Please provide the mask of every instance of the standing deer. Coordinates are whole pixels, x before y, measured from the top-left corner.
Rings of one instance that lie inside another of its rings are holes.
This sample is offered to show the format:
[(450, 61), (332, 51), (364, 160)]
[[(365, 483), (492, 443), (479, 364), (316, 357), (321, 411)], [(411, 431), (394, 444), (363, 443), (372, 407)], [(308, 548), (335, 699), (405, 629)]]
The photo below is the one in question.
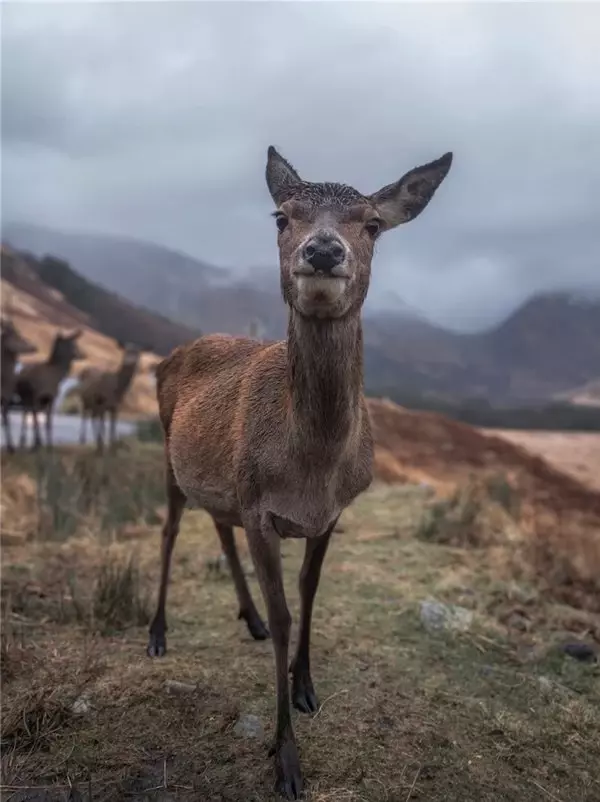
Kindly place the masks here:
[[(165, 607), (170, 561), (186, 500), (211, 514), (232, 572), (240, 607), (252, 635), (259, 640), (268, 634), (258, 614), (241, 569), (232, 527), (244, 527), (266, 607), (274, 649), (276, 681), (276, 735), (273, 749), (277, 790), (288, 799), (298, 799), (304, 785), (292, 722), (288, 670), (291, 674), (291, 702), (300, 712), (311, 713), (319, 709), (310, 671), (310, 634), (313, 604), (331, 534), (341, 513), (372, 481), (373, 442), (363, 387), (363, 358), (361, 310), (369, 285), (374, 243), (381, 233), (415, 218), (424, 210), (451, 167), (452, 153), (414, 170), (368, 197), (341, 183), (307, 183), (272, 146), (268, 151), (266, 181), (276, 207), (282, 296), (289, 309), (287, 341), (272, 343), (212, 334), (175, 349), (157, 368), (157, 392), (166, 453), (168, 512), (162, 536), (162, 568), (157, 610), (150, 628), (148, 655), (161, 656), (166, 650)], [(283, 587), (280, 548), (281, 538), (305, 538), (305, 556), (299, 579), (301, 607), (298, 643), (291, 664), (287, 663), (291, 622)]]
[(14, 453), (14, 448), (11, 433), (9, 413), (10, 404), (14, 393), (17, 379), (16, 367), (19, 355), (32, 353), (37, 350), (32, 344), (19, 334), (11, 320), (2, 317), (1, 324), (1, 358), (0, 367), (1, 389), (1, 405), (2, 423), (5, 435), (5, 442), (8, 453)]
[(52, 422), (54, 401), (60, 384), (68, 375), (73, 361), (86, 358), (76, 342), (81, 335), (81, 330), (77, 330), (69, 334), (56, 334), (51, 352), (46, 361), (31, 363), (24, 367), (17, 377), (16, 390), (23, 406), (20, 440), (20, 446), (24, 449), (26, 442), (26, 423), (27, 413), (31, 412), (33, 418), (34, 434), (33, 450), (37, 450), (42, 445), (37, 415), (39, 411), (46, 411), (46, 448), (52, 448)]
[(85, 370), (81, 375), (79, 391), (82, 401), (80, 440), (81, 445), (86, 443), (86, 432), (87, 416), (91, 418), (93, 429), (95, 423), (97, 447), (98, 452), (103, 451), (105, 417), (108, 413), (110, 421), (109, 444), (113, 446), (116, 439), (116, 423), (119, 409), (131, 384), (139, 362), (141, 350), (138, 346), (130, 344), (121, 347), (123, 351), (122, 361), (117, 371), (102, 371), (92, 368)]

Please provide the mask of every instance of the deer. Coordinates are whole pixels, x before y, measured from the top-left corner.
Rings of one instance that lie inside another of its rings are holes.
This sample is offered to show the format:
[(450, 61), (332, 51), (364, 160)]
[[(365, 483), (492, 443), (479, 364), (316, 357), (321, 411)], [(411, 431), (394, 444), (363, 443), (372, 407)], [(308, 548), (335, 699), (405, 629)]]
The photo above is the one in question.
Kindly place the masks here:
[(110, 424), (109, 442), (111, 447), (116, 443), (116, 425), (119, 409), (132, 382), (140, 359), (141, 349), (133, 344), (119, 344), (123, 352), (120, 367), (115, 371), (101, 371), (90, 367), (81, 373), (79, 391), (82, 402), (80, 441), (82, 445), (86, 443), (86, 431), (87, 417), (91, 417), (92, 427), (96, 424), (96, 431), (97, 451), (102, 452), (104, 443), (104, 429), (105, 417), (108, 413)]
[[(372, 481), (374, 444), (363, 386), (363, 344), (361, 312), (368, 290), (375, 243), (381, 234), (417, 217), (424, 210), (452, 166), (452, 152), (408, 172), (401, 179), (368, 196), (345, 184), (306, 182), (272, 145), (267, 152), (266, 181), (275, 209), (282, 297), (288, 308), (287, 338), (280, 343), (212, 333), (175, 349), (157, 367), (157, 396), (164, 437), (166, 464), (167, 514), (162, 532), (161, 571), (157, 609), (149, 629), (148, 656), (159, 657), (166, 653), (166, 600), (171, 558), (185, 505), (200, 507), (211, 516), (230, 566), (242, 617), (254, 639), (272, 638), (276, 685), (275, 739), (270, 754), (274, 759), (275, 789), (286, 799), (299, 799), (304, 784), (290, 707), (310, 715), (320, 707), (311, 676), (310, 639), (313, 606), (331, 536), (341, 513)], [(291, 622), (282, 578), (281, 541), (290, 538), (305, 539), (305, 552), (299, 578), (300, 608), (299, 635), (292, 660), (288, 663)], [(260, 618), (243, 575), (232, 528), (243, 527), (267, 612), (268, 629)]]
[(26, 419), (28, 411), (32, 413), (34, 433), (33, 450), (38, 450), (42, 444), (37, 416), (39, 411), (46, 411), (46, 448), (52, 449), (52, 423), (54, 402), (60, 384), (69, 374), (73, 361), (86, 358), (76, 342), (83, 332), (79, 329), (69, 333), (56, 333), (49, 357), (43, 362), (30, 363), (17, 375), (16, 390), (22, 405), (22, 417), (20, 439), (20, 447), (24, 448), (26, 444)]
[(9, 414), (9, 410), (15, 390), (17, 375), (16, 367), (19, 355), (33, 353), (37, 350), (35, 346), (23, 337), (17, 330), (12, 320), (2, 317), (1, 322), (1, 357), (0, 368), (1, 390), (1, 403), (2, 423), (4, 431), (6, 448), (9, 453), (14, 453), (14, 446), (12, 440)]

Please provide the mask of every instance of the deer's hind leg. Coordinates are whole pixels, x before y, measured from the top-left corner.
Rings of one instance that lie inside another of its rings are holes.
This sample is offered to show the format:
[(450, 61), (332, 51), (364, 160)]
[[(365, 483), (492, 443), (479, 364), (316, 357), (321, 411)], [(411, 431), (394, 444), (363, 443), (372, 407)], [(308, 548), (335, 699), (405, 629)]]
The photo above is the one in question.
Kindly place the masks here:
[(161, 559), (161, 574), (157, 609), (149, 630), (149, 640), (146, 653), (151, 657), (159, 657), (164, 655), (166, 651), (166, 601), (172, 552), (179, 530), (180, 523), (186, 500), (185, 496), (176, 483), (171, 466), (167, 462), (166, 479), (166, 485), (168, 508), (167, 517), (162, 532)]
[(238, 618), (245, 620), (250, 633), (255, 640), (264, 640), (269, 637), (269, 633), (257, 610), (249, 589), (240, 560), (235, 540), (233, 528), (219, 523), (213, 519), (218, 533), (223, 551), (226, 556), (231, 572), (240, 608)]

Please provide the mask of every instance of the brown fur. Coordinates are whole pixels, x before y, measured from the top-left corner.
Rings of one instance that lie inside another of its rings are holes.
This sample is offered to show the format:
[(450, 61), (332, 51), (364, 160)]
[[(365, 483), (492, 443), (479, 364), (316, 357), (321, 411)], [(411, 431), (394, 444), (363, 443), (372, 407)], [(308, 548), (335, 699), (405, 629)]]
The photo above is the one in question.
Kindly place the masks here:
[(45, 361), (27, 364), (18, 375), (16, 383), (16, 391), (20, 398), (23, 409), (20, 442), (21, 449), (25, 447), (26, 433), (26, 417), (28, 412), (32, 413), (34, 429), (34, 439), (33, 448), (37, 449), (42, 445), (37, 415), (42, 409), (46, 414), (46, 447), (52, 448), (52, 422), (54, 401), (60, 384), (68, 375), (73, 361), (84, 358), (84, 354), (79, 348), (76, 341), (81, 335), (81, 330), (68, 334), (57, 334), (54, 340), (50, 355)]
[[(287, 341), (271, 343), (222, 335), (207, 336), (175, 350), (157, 369), (157, 395), (165, 439), (169, 512), (163, 535), (163, 557), (158, 609), (150, 630), (149, 655), (159, 655), (165, 652), (165, 602), (170, 558), (186, 500), (210, 512), (222, 540), (225, 533), (242, 615), (260, 635), (263, 628), (237, 563), (231, 527), (244, 526), (266, 606), (275, 654), (277, 689), (277, 718), (274, 750), (277, 787), (286, 798), (298, 798), (303, 784), (291, 718), (288, 670), (292, 676), (292, 703), (302, 712), (313, 712), (319, 707), (311, 679), (309, 651), (312, 607), (330, 535), (342, 510), (372, 482), (373, 443), (363, 387), (361, 308), (368, 289), (374, 242), (379, 232), (415, 217), (426, 205), (450, 168), (451, 155), (415, 170), (369, 198), (344, 185), (304, 183), (290, 165), (270, 148), (266, 180), (277, 209), (282, 293), (289, 310)], [(280, 539), (297, 536), (307, 540), (305, 558), (300, 577), (301, 612), (299, 637), (294, 659), (288, 664), (290, 621), (281, 575)]]
[(19, 355), (36, 352), (36, 348), (17, 331), (12, 321), (2, 318), (1, 323), (1, 358), (0, 367), (1, 389), (1, 401), (2, 423), (5, 435), (5, 443), (7, 450), (12, 453), (14, 449), (10, 428), (9, 409), (15, 390), (17, 377), (16, 366)]
[(116, 437), (116, 425), (119, 409), (132, 383), (140, 358), (140, 349), (133, 345), (128, 345), (123, 348), (123, 356), (119, 368), (115, 371), (102, 371), (90, 368), (83, 372), (80, 377), (79, 393), (82, 401), (80, 443), (85, 445), (87, 417), (91, 417), (92, 425), (96, 430), (97, 451), (102, 451), (104, 442), (104, 428), (105, 416), (109, 415), (110, 425), (110, 446), (114, 445)]

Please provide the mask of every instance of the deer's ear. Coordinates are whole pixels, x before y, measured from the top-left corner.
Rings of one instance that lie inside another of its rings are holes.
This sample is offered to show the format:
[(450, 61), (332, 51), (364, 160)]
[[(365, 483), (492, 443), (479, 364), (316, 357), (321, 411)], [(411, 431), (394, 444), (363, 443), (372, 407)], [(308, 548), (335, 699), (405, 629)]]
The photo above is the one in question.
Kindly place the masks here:
[(269, 146), (268, 153), (266, 171), (266, 180), (269, 191), (276, 205), (280, 205), (285, 199), (287, 192), (294, 186), (302, 182), (301, 178), (291, 165), (277, 151), (273, 146)]
[(407, 173), (398, 181), (384, 187), (377, 192), (370, 196), (369, 200), (377, 209), (387, 228), (393, 228), (400, 224), (408, 222), (416, 217), (423, 211), (446, 176), (452, 163), (452, 153), (448, 152), (437, 160), (415, 168)]

